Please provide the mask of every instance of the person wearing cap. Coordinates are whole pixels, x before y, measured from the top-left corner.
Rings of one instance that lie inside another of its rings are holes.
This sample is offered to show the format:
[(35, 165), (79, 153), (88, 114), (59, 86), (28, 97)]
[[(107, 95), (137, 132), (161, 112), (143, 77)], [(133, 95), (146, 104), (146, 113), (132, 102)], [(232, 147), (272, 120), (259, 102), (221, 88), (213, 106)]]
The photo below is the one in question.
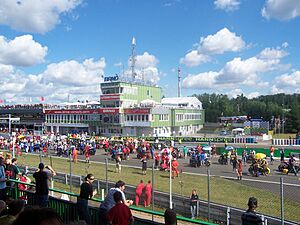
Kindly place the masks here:
[(78, 198), (77, 199), (77, 210), (79, 215), (79, 219), (82, 220), (84, 220), (88, 225), (91, 224), (91, 219), (89, 214), (88, 203), (88, 199), (93, 197), (97, 192), (96, 190), (93, 190), (93, 186), (92, 184), (95, 179), (93, 174), (87, 174), (87, 175), (84, 180), (86, 180), (81, 184), (80, 189), (80, 194)]
[(263, 225), (261, 217), (256, 214), (256, 209), (258, 205), (257, 200), (255, 197), (250, 197), (248, 201), (248, 210), (242, 214), (241, 218), (242, 222), (242, 225)]
[[(34, 179), (35, 177), (36, 185), (36, 197), (37, 202), (40, 207), (47, 207), (49, 198), (49, 184), (50, 178), (56, 175), (56, 173), (52, 168), (51, 166), (46, 166), (42, 163), (40, 163), (38, 167), (38, 169), (33, 175)], [(46, 170), (45, 169), (45, 168), (49, 170), (48, 171)]]

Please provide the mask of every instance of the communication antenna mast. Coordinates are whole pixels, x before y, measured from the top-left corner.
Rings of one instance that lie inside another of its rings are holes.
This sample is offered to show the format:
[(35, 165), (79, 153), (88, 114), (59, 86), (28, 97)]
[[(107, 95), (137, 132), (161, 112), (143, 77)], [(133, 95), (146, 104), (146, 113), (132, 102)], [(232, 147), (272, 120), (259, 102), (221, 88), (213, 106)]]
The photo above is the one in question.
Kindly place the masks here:
[(180, 82), (181, 80), (181, 70), (179, 66), (178, 68), (178, 97), (181, 97), (181, 92), (180, 94), (181, 90), (180, 91), (181, 88)]
[(132, 80), (135, 81), (136, 75), (135, 69), (136, 55), (135, 51), (136, 41), (134, 36), (132, 39), (132, 45), (131, 60), (131, 68), (132, 76)]

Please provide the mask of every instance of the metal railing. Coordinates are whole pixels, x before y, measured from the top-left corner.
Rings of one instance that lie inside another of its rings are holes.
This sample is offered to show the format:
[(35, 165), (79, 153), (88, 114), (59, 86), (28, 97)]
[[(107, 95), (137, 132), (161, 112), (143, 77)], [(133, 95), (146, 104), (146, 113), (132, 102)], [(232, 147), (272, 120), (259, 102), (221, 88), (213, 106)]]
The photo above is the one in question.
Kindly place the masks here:
[[(50, 188), (51, 195), (49, 195), (49, 206), (57, 211), (57, 212), (67, 224), (79, 220), (78, 214), (76, 208), (76, 200), (79, 195), (74, 193), (60, 190), (54, 188)], [(14, 199), (24, 199), (28, 205), (36, 205), (36, 201), (35, 194), (33, 189), (36, 185), (10, 179), (10, 181), (15, 183), (14, 187), (8, 187), (8, 195)], [(131, 206), (130, 209), (137, 213), (141, 213), (141, 217), (136, 215), (134, 218), (134, 225), (162, 225), (164, 213), (152, 210), (145, 209), (133, 206)], [(90, 199), (89, 210), (91, 218), (92, 224), (98, 224), (98, 207), (102, 200), (95, 198)], [(215, 225), (212, 223), (191, 219), (181, 216), (177, 216), (177, 223), (187, 224)], [(28, 186), (28, 190), (19, 190), (19, 184), (23, 184)], [(147, 219), (141, 218), (142, 214), (146, 214), (152, 217), (152, 219)], [(69, 200), (62, 199), (62, 195), (68, 196)]]

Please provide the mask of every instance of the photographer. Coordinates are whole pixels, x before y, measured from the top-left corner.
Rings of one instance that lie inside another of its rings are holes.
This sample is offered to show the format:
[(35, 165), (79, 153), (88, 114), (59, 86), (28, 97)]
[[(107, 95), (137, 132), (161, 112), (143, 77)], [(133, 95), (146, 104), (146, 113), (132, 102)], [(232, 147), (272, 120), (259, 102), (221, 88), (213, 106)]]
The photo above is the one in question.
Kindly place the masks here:
[[(47, 207), (49, 198), (49, 184), (50, 178), (55, 176), (57, 174), (56, 173), (52, 168), (51, 166), (46, 166), (42, 163), (40, 163), (38, 167), (38, 169), (33, 175), (34, 179), (35, 177), (36, 187), (36, 197), (37, 202), (40, 207)], [(44, 170), (47, 169), (48, 171)]]

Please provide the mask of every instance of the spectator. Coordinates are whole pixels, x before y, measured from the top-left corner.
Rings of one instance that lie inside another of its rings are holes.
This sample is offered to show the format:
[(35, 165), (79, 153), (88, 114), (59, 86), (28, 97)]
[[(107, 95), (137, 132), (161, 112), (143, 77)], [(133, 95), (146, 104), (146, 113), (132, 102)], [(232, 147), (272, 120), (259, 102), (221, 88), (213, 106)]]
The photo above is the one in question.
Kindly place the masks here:
[(113, 195), (115, 203), (116, 203), (114, 207), (109, 210), (108, 215), (108, 220), (110, 224), (115, 225), (127, 225), (132, 223), (133, 221), (133, 217), (131, 212), (128, 206), (122, 202), (122, 196), (121, 192), (116, 191)]
[(145, 187), (145, 194), (144, 205), (145, 207), (149, 207), (151, 203), (152, 192), (152, 188), (151, 181), (149, 180)]
[(281, 162), (285, 161), (284, 160), (284, 156), (285, 152), (284, 148), (281, 148), (280, 154), (281, 156)]
[[(9, 179), (17, 180), (15, 179), (17, 179), (17, 175), (20, 174), (20, 171), (17, 165), (17, 158), (13, 158), (10, 165), (9, 163), (6, 168), (6, 177)], [(15, 186), (15, 182), (11, 181), (8, 181), (6, 186), (13, 187)]]
[(139, 205), (139, 201), (142, 195), (143, 190), (145, 186), (142, 179), (141, 181), (140, 179), (140, 183), (139, 183), (136, 188), (136, 192), (135, 205), (137, 206)]
[(6, 198), (6, 180), (5, 173), (4, 164), (4, 160), (1, 156), (0, 158), (0, 200), (4, 200), (5, 202)]
[(121, 159), (120, 155), (116, 155), (115, 159), (116, 163), (116, 170), (115, 168), (116, 173), (121, 173)]
[(270, 148), (270, 164), (273, 165), (274, 159), (274, 151), (275, 149), (272, 145)]
[(99, 211), (99, 225), (106, 225), (108, 224), (108, 220), (107, 216), (108, 212), (115, 204), (115, 202), (113, 196), (116, 191), (120, 192), (122, 196), (122, 202), (128, 206), (129, 206), (133, 204), (133, 201), (131, 200), (126, 200), (124, 192), (125, 188), (125, 182), (124, 182), (120, 180), (116, 183), (115, 188), (110, 189), (103, 203), (100, 204)]
[(257, 200), (255, 197), (250, 197), (248, 201), (248, 210), (242, 214), (241, 218), (242, 220), (242, 225), (261, 225), (263, 224), (261, 218), (256, 213), (256, 208), (258, 207)]
[(144, 155), (141, 160), (142, 164), (142, 174), (145, 175), (146, 175), (147, 167), (147, 160), (146, 155)]
[(177, 223), (176, 212), (174, 210), (170, 209), (166, 209), (165, 214), (164, 212), (164, 217), (165, 225), (176, 225)]
[(26, 209), (22, 212), (20, 214), (17, 218), (14, 223), (14, 225), (62, 225), (64, 224), (62, 219), (54, 209), (48, 208), (24, 208)]
[(191, 217), (193, 219), (195, 219), (197, 207), (197, 202), (199, 198), (198, 197), (197, 193), (195, 189), (194, 190), (193, 188), (192, 193), (190, 200)]
[(94, 178), (93, 174), (87, 174), (87, 176), (85, 178), (85, 182), (82, 183), (80, 187), (80, 194), (78, 198), (77, 199), (77, 210), (79, 215), (79, 219), (82, 220), (83, 220), (89, 225), (91, 224), (91, 221), (89, 213), (88, 204), (88, 199), (91, 198), (97, 193), (95, 189), (93, 192), (93, 188), (92, 184), (94, 180)]
[(240, 159), (239, 158), (237, 165), (237, 178), (238, 180), (242, 180), (242, 168), (243, 168), (242, 164), (242, 160)]
[(19, 214), (24, 210), (25, 202), (23, 200), (17, 199), (19, 200), (13, 200), (13, 201), (9, 203), (8, 208), (8, 214), (1, 217), (0, 218), (0, 224), (3, 225), (9, 225), (13, 224)]
[(40, 207), (47, 207), (48, 203), (49, 195), (48, 197), (49, 191), (49, 184), (50, 178), (56, 175), (55, 171), (50, 166), (46, 166), (46, 167), (50, 172), (43, 170), (45, 169), (45, 165), (42, 163), (40, 163), (38, 167), (38, 171), (33, 174), (34, 179), (35, 177), (36, 185), (36, 193), (37, 201)]

